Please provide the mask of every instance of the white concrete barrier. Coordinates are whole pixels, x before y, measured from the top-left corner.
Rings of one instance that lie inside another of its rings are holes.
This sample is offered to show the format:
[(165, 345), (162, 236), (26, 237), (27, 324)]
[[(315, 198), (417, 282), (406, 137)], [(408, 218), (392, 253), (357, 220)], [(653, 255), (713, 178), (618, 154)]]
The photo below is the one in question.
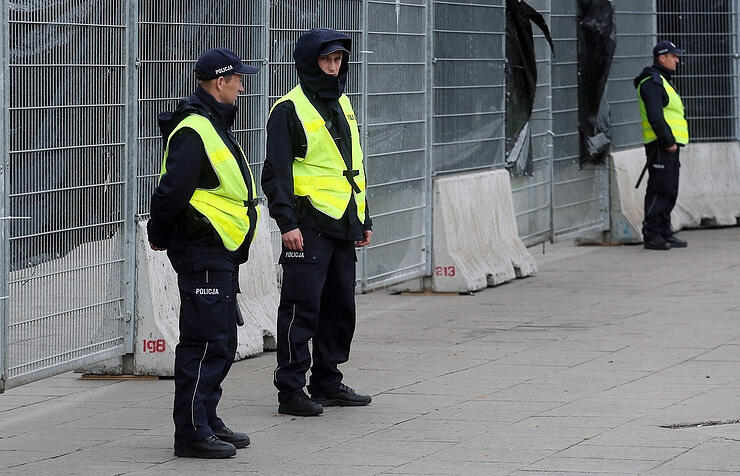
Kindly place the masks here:
[[(179, 338), (178, 317), (180, 302), (176, 275), (169, 262), (165, 252), (155, 252), (149, 248), (145, 222), (140, 222), (137, 227), (136, 316), (134, 335), (134, 351), (133, 374), (141, 375), (172, 376), (174, 367), (174, 350)], [(266, 349), (275, 349), (277, 311), (279, 296), (269, 234), (268, 213), (263, 207), (260, 227), (251, 248), (249, 261), (240, 267), (239, 280), (241, 292), (237, 298), (245, 322), (244, 326), (238, 327), (238, 344), (236, 360), (255, 355)], [(114, 374), (122, 372), (121, 358), (86, 367), (84, 371), (94, 373)]]
[[(740, 215), (740, 142), (706, 143), (691, 144), (681, 151), (681, 163), (678, 200), (671, 216), (671, 221), (674, 231), (687, 227), (697, 227), (707, 223), (714, 225), (736, 225)], [(647, 182), (647, 172), (639, 189), (634, 188), (645, 162), (644, 148), (637, 148), (614, 153), (612, 158), (613, 168), (611, 192), (612, 198), (612, 233), (614, 240), (622, 242), (642, 242), (641, 228), (644, 217), (644, 198)]]
[(470, 292), (536, 273), (536, 263), (519, 237), (514, 211), (509, 173), (505, 170), (497, 170), (439, 178), (434, 181), (433, 265), (432, 287), (435, 292)]

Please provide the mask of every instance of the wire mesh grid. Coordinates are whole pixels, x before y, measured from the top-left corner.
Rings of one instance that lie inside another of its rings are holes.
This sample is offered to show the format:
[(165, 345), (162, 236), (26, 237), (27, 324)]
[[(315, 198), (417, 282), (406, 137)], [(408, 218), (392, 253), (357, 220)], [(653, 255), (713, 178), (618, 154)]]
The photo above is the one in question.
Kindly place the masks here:
[[(551, 229), (550, 205), (551, 201), (551, 183), (552, 121), (550, 112), (551, 92), (550, 64), (552, 53), (544, 35), (535, 26), (534, 30), (535, 48), (538, 76), (534, 107), (530, 121), (531, 130), (530, 145), (532, 152), (533, 176), (511, 177), (511, 182), (516, 219), (520, 236), (528, 246), (550, 239)], [(550, 24), (550, 0), (531, 0), (527, 2), (544, 17), (548, 25)]]
[(460, 172), (499, 166), (504, 164), (505, 36), (505, 2), (501, 0), (486, 2), (456, 1), (434, 1), (434, 106), (433, 110), (434, 170), (435, 174)]
[(610, 133), (612, 140), (612, 148), (616, 150), (634, 147), (642, 145), (642, 133), (637, 94), (633, 81), (643, 68), (652, 63), (652, 49), (656, 41), (656, 20), (653, 2), (647, 2), (643, 0), (624, 0), (615, 3), (615, 18), (618, 36), (618, 40), (608, 84), (608, 96), (611, 114), (611, 124)]
[(366, 131), (367, 137), (365, 151), (368, 182), (368, 198), (375, 231), (373, 242), (364, 252), (364, 288), (377, 287), (392, 281), (403, 280), (422, 275), (426, 264), (426, 218), (428, 174), (428, 162), (427, 59), (427, 6), (424, 0), (405, 1), (369, 0), (367, 4), (367, 50)]
[(659, 37), (674, 42), (678, 47), (686, 50), (686, 54), (682, 55), (674, 80), (685, 107), (692, 142), (732, 141), (737, 139), (738, 106), (737, 83), (737, 65), (738, 57), (736, 32), (737, 12), (737, 2), (732, 0), (694, 0), (690, 2), (675, 0), (657, 0), (657, 29)]
[(553, 147), (552, 172), (553, 176), (552, 209), (554, 235), (562, 236), (607, 229), (609, 224), (607, 213), (608, 188), (606, 182), (607, 172), (602, 165), (587, 165), (582, 170), (579, 166), (579, 156), (578, 101), (577, 18), (579, 11), (577, 2), (552, 2), (551, 21), (554, 42), (557, 55), (552, 61), (552, 101)]
[[(139, 197), (138, 212), (140, 216), (148, 214), (150, 199), (158, 180), (163, 154), (163, 142), (156, 118), (162, 112), (175, 109), (180, 99), (189, 96), (197, 86), (193, 71), (196, 59), (209, 48), (226, 47), (232, 50), (247, 64), (262, 67), (266, 56), (267, 6), (265, 2), (254, 2), (247, 9), (243, 3), (232, 0), (214, 3), (205, 3), (188, 0), (176, 0), (163, 9), (161, 3), (149, 0), (139, 0), (139, 174)], [(238, 112), (234, 126), (234, 133), (246, 154), (258, 184), (264, 156), (264, 126), (267, 114), (264, 99), (268, 70), (263, 67), (258, 74), (245, 76), (245, 91), (237, 100)]]
[[(32, 8), (19, 3), (11, 4), (9, 15), (10, 41), (10, 83), (14, 85), (10, 97), (9, 206), (11, 215), (30, 219), (13, 219), (10, 224), (9, 289), (7, 325), (7, 376), (9, 380), (62, 365), (90, 355), (121, 348), (123, 342), (122, 315), (122, 217), (124, 134), (125, 4), (112, 5), (107, 2), (63, 2)], [(88, 48), (89, 43), (104, 44), (107, 48)]]

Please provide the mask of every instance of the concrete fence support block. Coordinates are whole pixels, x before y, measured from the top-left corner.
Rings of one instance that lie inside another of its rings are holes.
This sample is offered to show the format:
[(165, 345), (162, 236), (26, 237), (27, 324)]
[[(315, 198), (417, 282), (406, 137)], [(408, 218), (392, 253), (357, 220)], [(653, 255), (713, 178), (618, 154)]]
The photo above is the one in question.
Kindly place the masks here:
[(434, 181), (433, 230), (433, 268), (432, 285), (435, 292), (471, 292), (536, 273), (536, 262), (519, 237), (514, 211), (509, 173), (505, 170), (496, 170), (439, 178)]
[[(691, 144), (681, 151), (681, 163), (678, 199), (670, 220), (675, 231), (688, 227), (697, 227), (705, 225), (735, 225), (739, 223), (740, 207), (740, 144), (736, 142), (726, 143), (703, 143)], [(613, 169), (611, 189), (612, 199), (612, 211), (611, 226), (613, 239), (620, 242), (642, 242), (641, 228), (644, 215), (644, 197), (647, 184), (647, 172), (639, 189), (634, 188), (645, 162), (644, 148), (636, 148), (614, 153), (612, 159)]]
[[(149, 248), (145, 222), (141, 221), (137, 226), (136, 311), (133, 372), (138, 375), (173, 376), (175, 347), (179, 337), (179, 309), (180, 301), (176, 275), (169, 262), (165, 252), (155, 252)], [(263, 208), (260, 227), (251, 248), (249, 261), (240, 267), (239, 278), (241, 292), (237, 298), (246, 325), (238, 327), (238, 343), (236, 360), (255, 355), (267, 349), (275, 349), (277, 311), (279, 296), (270, 240), (267, 210)], [(122, 373), (121, 358), (111, 360), (85, 368), (85, 372), (108, 374)]]

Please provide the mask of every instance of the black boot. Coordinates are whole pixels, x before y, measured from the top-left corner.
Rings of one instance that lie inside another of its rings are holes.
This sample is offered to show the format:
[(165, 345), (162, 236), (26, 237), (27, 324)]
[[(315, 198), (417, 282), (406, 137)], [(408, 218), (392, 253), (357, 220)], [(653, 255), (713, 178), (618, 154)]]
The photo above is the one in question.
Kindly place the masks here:
[(651, 250), (671, 250), (671, 244), (664, 240), (661, 236), (655, 237), (645, 238), (644, 243), (644, 248)]
[(180, 457), (200, 458), (213, 459), (226, 458), (236, 455), (236, 447), (230, 443), (220, 440), (213, 435), (205, 439), (186, 444), (175, 442), (174, 447), (174, 455)]
[(687, 242), (678, 238), (674, 235), (670, 235), (670, 236), (664, 238), (665, 241), (670, 244), (671, 248), (683, 248), (687, 247)]
[(358, 394), (351, 388), (341, 383), (340, 386), (334, 391), (316, 395), (312, 394), (312, 398), (323, 406), (359, 406), (368, 405), (372, 400), (371, 396), (367, 395)]
[(319, 404), (311, 399), (302, 390), (292, 394), (286, 401), (279, 402), (278, 413), (299, 416), (313, 416), (323, 413), (323, 407)]
[(219, 440), (224, 441), (230, 443), (235, 446), (235, 448), (239, 449), (247, 447), (250, 443), (250, 439), (248, 435), (244, 433), (240, 432), (235, 432), (225, 426), (223, 428), (217, 429), (213, 429), (215, 435)]

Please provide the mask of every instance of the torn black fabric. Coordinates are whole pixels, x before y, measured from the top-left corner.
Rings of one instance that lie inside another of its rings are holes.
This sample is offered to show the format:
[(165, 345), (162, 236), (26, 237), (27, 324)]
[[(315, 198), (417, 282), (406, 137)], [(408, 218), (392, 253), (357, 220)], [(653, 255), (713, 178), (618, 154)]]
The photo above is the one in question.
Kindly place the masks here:
[(603, 163), (610, 150), (611, 143), (610, 128), (610, 110), (606, 93), (606, 86), (616, 46), (616, 28), (614, 16), (614, 6), (611, 0), (579, 0), (578, 33), (578, 82), (580, 153), (580, 166), (589, 163)]
[(506, 166), (513, 175), (533, 175), (533, 162), (530, 144), (531, 127), (529, 122), (532, 113), (537, 86), (537, 67), (534, 46), (532, 22), (541, 29), (554, 53), (553, 42), (547, 25), (542, 15), (525, 2), (520, 0), (507, 0), (507, 17), (506, 34), (507, 56), (506, 79)]

